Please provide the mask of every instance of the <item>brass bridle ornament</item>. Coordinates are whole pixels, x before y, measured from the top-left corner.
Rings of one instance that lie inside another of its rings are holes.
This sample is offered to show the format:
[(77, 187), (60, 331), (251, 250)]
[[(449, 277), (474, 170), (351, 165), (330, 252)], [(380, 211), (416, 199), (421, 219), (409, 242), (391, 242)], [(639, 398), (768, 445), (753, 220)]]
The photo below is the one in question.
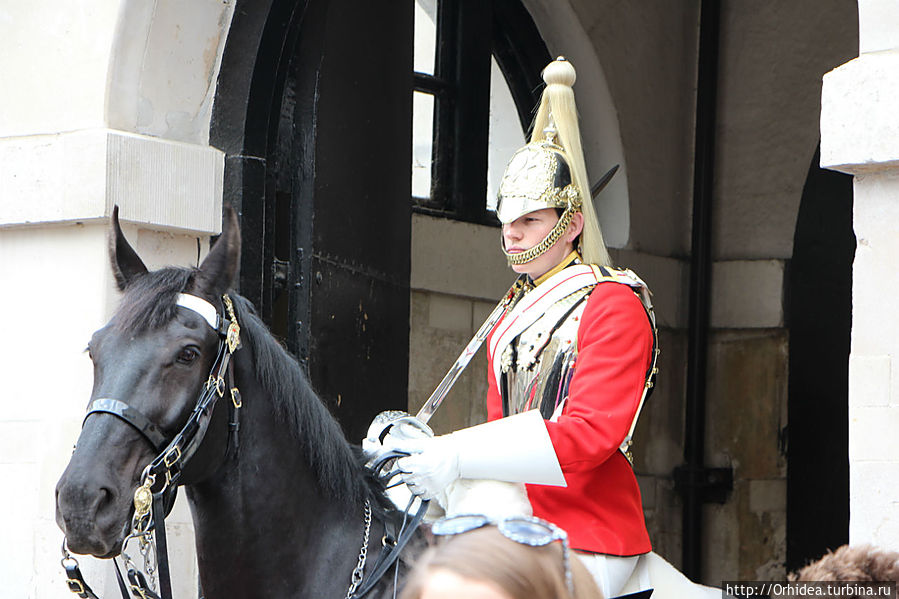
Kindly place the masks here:
[[(134, 510), (130, 530), (123, 541), (120, 552), (126, 572), (127, 585), (116, 563), (114, 567), (123, 599), (132, 596), (139, 599), (171, 599), (172, 595), (168, 564), (164, 520), (174, 501), (184, 468), (203, 442), (217, 401), (224, 396), (230, 379), (229, 434), (224, 460), (238, 449), (239, 411), (242, 406), (241, 394), (234, 384), (232, 354), (240, 348), (240, 328), (230, 297), (225, 293), (221, 298), (224, 309), (222, 313), (206, 300), (197, 296), (181, 293), (177, 305), (196, 312), (218, 333), (219, 339), (217, 355), (208, 378), (191, 414), (178, 434), (170, 440), (163, 436), (160, 428), (136, 409), (117, 399), (103, 398), (95, 400), (89, 405), (85, 420), (95, 413), (107, 413), (119, 418), (137, 430), (159, 453), (143, 470), (140, 485), (135, 489), (133, 498)], [(82, 599), (99, 599), (84, 579), (77, 560), (70, 554), (64, 538), (61, 563), (66, 572), (68, 589)], [(128, 552), (129, 545), (135, 541), (143, 558), (143, 568), (137, 567)], [(154, 490), (160, 480), (159, 490)]]

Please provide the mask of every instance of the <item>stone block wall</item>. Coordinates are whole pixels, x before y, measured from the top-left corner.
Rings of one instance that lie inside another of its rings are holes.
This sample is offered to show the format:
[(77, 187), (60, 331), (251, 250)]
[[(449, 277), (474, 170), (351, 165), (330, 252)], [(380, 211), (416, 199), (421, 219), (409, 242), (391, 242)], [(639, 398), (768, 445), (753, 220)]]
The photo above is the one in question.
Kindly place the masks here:
[(898, 378), (891, 365), (898, 352), (899, 323), (891, 304), (899, 288), (899, 279), (895, 266), (899, 235), (899, 139), (894, 98), (899, 90), (899, 6), (886, 0), (858, 0), (859, 56), (825, 75), (822, 93), (821, 132), (821, 166), (854, 175), (854, 205), (853, 224), (858, 243), (853, 268), (853, 313), (849, 389), (850, 544), (871, 543), (892, 550), (899, 550), (899, 505), (894, 498), (899, 472), (895, 431), (899, 418), (896, 388)]
[[(0, 282), (5, 344), (0, 347), (8, 409), (0, 419), (0, 472), (6, 488), (18, 490), (0, 498), (0, 576), (5, 582), (3, 597), (70, 597), (59, 562), (62, 534), (55, 522), (54, 488), (76, 441), (91, 387), (91, 365), (83, 351), (92, 332), (106, 322), (119, 301), (107, 260), (107, 224), (113, 205), (119, 204), (126, 235), (150, 268), (170, 264), (196, 264), (221, 222), (223, 153), (208, 146), (208, 130), (220, 56), (234, 7), (234, 2), (144, 3), (39, 0), (23, 4), (5, 3), (0, 9), (0, 67), (5, 85), (0, 104)], [(169, 519), (176, 596), (195, 596), (197, 575), (189, 512), (182, 498)], [(118, 593), (110, 562), (82, 558), (85, 577), (101, 597)], [(192, 25), (189, 35), (175, 21)]]
[(708, 466), (733, 468), (734, 487), (725, 504), (709, 504), (705, 510), (706, 578), (710, 580), (784, 580), (786, 552), (786, 460), (785, 431), (787, 416), (788, 335), (783, 328), (769, 329), (718, 330), (712, 335), (709, 351), (709, 381), (706, 410), (707, 421), (706, 458)]
[[(491, 304), (480, 300), (424, 291), (413, 291), (411, 296), (410, 317), (410, 352), (409, 411), (414, 415), (422, 406), (493, 308)], [(487, 364), (486, 353), (482, 348), (474, 357), (429, 423), (437, 434), (445, 434), (461, 428), (486, 421)]]
[(632, 449), (635, 470), (641, 490), (645, 519), (654, 550), (676, 566), (681, 563), (682, 543), (682, 501), (675, 489), (672, 471), (683, 462), (683, 439), (684, 421), (686, 333), (682, 330), (663, 328), (660, 332), (659, 344), (661, 351), (659, 358), (659, 373), (653, 393), (646, 402), (636, 429)]

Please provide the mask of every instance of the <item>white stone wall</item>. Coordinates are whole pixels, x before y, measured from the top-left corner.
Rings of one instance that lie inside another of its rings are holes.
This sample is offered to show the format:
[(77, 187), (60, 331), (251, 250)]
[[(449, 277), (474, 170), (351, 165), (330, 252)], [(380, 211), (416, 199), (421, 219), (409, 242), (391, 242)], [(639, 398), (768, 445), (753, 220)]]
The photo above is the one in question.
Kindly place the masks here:
[[(91, 388), (92, 370), (84, 349), (92, 333), (107, 321), (117, 301), (106, 252), (106, 227), (104, 222), (53, 227), (34, 226), (0, 229), (0, 277), (4, 291), (0, 304), (0, 313), (6, 314), (4, 342), (0, 348), (5, 392), (4, 411), (0, 426), (0, 475), (8, 492), (0, 498), (0, 573), (8, 582), (9, 597), (70, 597), (59, 562), (62, 535), (55, 522), (54, 488), (76, 441)], [(124, 230), (151, 267), (186, 262), (197, 255), (198, 240), (195, 236), (160, 233), (127, 225)], [(174, 566), (181, 593), (190, 590), (196, 577), (188, 512), (182, 503), (170, 517)], [(118, 590), (107, 563), (88, 558), (80, 560), (90, 583), (101, 596), (113, 596)]]
[[(150, 268), (170, 264), (196, 264), (206, 250), (208, 237), (220, 229), (223, 153), (208, 146), (209, 117), (221, 53), (234, 5), (231, 1), (204, 0), (188, 3), (166, 0), (149, 3), (108, 0), (77, 0), (65, 3), (39, 0), (24, 3), (6, 2), (0, 6), (0, 192), (0, 309), (4, 330), (0, 361), (5, 394), (0, 422), (0, 474), (5, 492), (0, 496), (0, 578), (5, 582), (1, 596), (29, 598), (70, 597), (59, 562), (62, 535), (55, 523), (54, 488), (75, 443), (91, 389), (91, 366), (83, 350), (93, 331), (107, 321), (119, 300), (108, 267), (106, 231), (113, 204), (120, 205), (124, 231)], [(196, 596), (196, 570), (189, 513), (182, 498), (169, 519), (176, 597)], [(100, 596), (115, 596), (118, 592), (109, 563), (86, 558), (80, 561), (89, 582)]]
[(894, 265), (899, 249), (899, 127), (895, 102), (899, 88), (899, 5), (883, 0), (859, 0), (859, 56), (824, 76), (821, 122), (821, 166), (855, 175), (853, 224), (858, 243), (853, 268), (853, 321), (849, 376), (850, 544), (871, 543), (893, 550), (899, 549), (899, 505), (896, 501), (896, 489), (899, 478), (899, 448), (895, 442), (899, 416), (899, 377), (892, 364), (899, 352), (899, 322), (891, 305), (899, 290), (899, 272)]
[[(504, 293), (513, 283), (516, 276), (507, 266), (500, 250), (500, 232), (497, 228), (414, 214), (412, 221), (409, 398), (409, 411), (414, 414), (418, 411)], [(478, 352), (430, 422), (436, 432), (445, 433), (486, 420), (485, 396), (487, 384), (485, 351)]]

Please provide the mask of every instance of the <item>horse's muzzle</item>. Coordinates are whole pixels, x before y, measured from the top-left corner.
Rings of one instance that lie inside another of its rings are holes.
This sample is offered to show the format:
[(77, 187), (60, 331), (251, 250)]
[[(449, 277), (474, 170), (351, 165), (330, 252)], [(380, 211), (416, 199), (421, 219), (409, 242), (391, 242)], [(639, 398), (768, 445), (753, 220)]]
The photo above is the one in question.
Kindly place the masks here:
[(128, 518), (128, 503), (124, 504), (124, 509), (112, 487), (104, 485), (72, 475), (67, 468), (57, 485), (56, 492), (56, 522), (66, 536), (68, 547), (72, 552), (80, 554), (89, 554), (99, 557), (113, 557), (119, 553), (121, 543), (124, 537), (124, 523)]

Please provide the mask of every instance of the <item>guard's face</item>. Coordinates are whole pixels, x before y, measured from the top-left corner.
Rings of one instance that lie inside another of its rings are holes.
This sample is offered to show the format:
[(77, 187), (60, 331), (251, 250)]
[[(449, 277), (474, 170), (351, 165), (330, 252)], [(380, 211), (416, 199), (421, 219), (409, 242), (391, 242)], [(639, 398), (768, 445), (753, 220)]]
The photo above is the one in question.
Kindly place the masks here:
[[(540, 243), (549, 233), (558, 221), (559, 217), (556, 210), (552, 208), (547, 208), (528, 213), (502, 226), (503, 241), (506, 251), (510, 253), (518, 253), (529, 249)], [(573, 249), (573, 241), (581, 229), (577, 223), (582, 221), (582, 215), (577, 212), (568, 230), (549, 250), (527, 263), (511, 266), (515, 272), (521, 274), (525, 273), (536, 279), (558, 265)], [(577, 233), (572, 232), (576, 229)]]

